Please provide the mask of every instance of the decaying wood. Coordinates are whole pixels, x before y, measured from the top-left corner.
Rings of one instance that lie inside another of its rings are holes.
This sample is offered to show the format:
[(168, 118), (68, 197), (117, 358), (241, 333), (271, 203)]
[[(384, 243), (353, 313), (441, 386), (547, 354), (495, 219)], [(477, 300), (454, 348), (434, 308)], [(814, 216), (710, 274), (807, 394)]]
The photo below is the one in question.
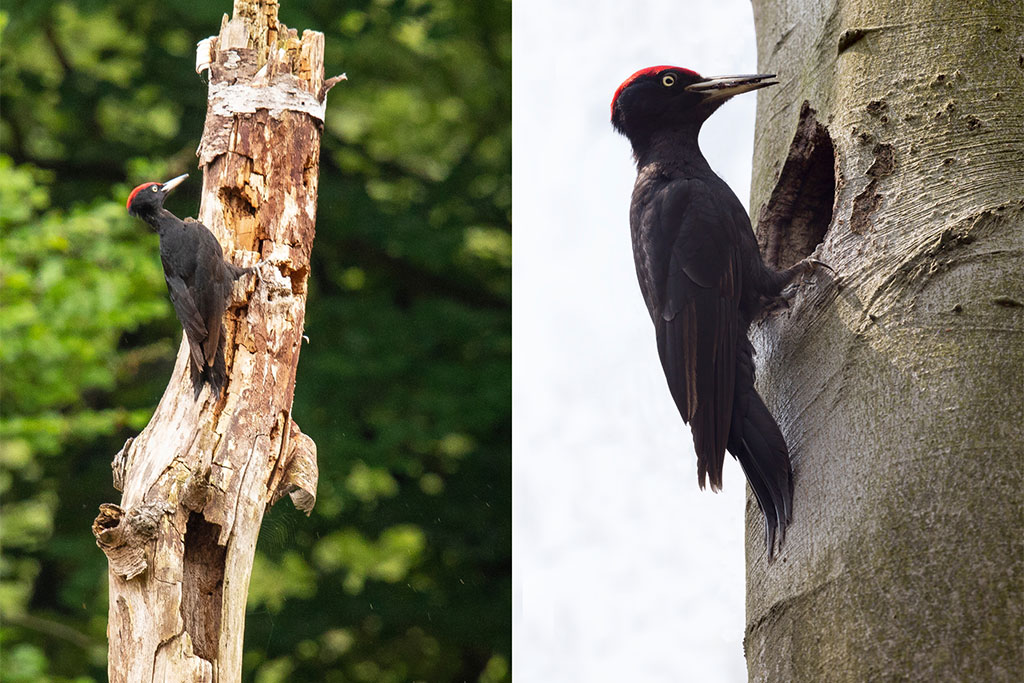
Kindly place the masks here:
[(239, 280), (225, 319), (227, 386), (219, 397), (207, 387), (195, 399), (189, 374), (187, 340), (182, 342), (170, 382), (149, 425), (114, 457), (114, 483), (123, 493), (120, 505), (104, 505), (92, 529), (110, 564), (109, 675), (111, 682), (164, 681), (236, 681), (240, 679), (245, 606), (257, 535), (265, 509), (286, 494), (307, 514), (315, 502), (317, 478), (316, 447), (290, 417), (302, 332), (316, 205), (320, 140), (327, 85), (323, 78), (323, 34), (306, 30), (301, 37), (277, 21), (277, 3), (266, 0), (236, 0), (233, 19), (224, 19), (220, 34), (200, 43), (196, 66), (210, 73), (208, 114), (198, 155), (203, 174), (203, 199), (199, 218), (220, 240), (226, 256), (240, 266), (256, 266), (256, 274)]
[(750, 681), (1011, 681), (1024, 669), (1024, 487), (1021, 465), (1024, 424), (1024, 49), (1020, 3), (919, 3), (882, 0), (753, 0), (761, 72), (779, 73), (780, 85), (760, 94), (751, 207), (762, 216), (758, 237), (771, 258), (784, 263), (812, 251), (839, 272), (839, 286), (806, 288), (788, 312), (768, 320), (756, 330), (761, 391), (791, 446), (795, 473), (794, 517), (781, 555), (769, 566), (764, 560), (760, 515), (752, 498), (748, 501), (746, 654)]

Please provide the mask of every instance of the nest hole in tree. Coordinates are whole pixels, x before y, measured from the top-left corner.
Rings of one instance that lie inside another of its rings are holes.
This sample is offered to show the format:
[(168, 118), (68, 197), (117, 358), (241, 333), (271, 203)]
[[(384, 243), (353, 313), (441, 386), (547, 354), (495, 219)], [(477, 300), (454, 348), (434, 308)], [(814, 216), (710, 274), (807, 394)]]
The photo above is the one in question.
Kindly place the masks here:
[(837, 173), (834, 146), (826, 128), (816, 120), (816, 111), (805, 101), (801, 108), (797, 130), (769, 201), (761, 209), (756, 232), (759, 244), (767, 263), (778, 269), (786, 268), (811, 255), (824, 239), (834, 213), (837, 182)]
[(226, 547), (219, 544), (220, 526), (208, 522), (201, 513), (191, 512), (187, 523), (184, 546), (182, 593), (180, 607), (185, 629), (191, 638), (194, 654), (211, 662), (217, 659), (221, 620), (226, 554)]

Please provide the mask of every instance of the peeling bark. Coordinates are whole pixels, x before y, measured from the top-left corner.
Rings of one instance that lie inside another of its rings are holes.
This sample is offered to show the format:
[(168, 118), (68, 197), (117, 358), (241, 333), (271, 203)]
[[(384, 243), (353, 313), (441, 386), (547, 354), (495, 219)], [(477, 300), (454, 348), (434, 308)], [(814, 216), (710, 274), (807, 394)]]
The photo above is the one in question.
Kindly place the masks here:
[[(801, 105), (810, 109), (835, 146), (833, 210), (815, 254), (839, 272), (839, 287), (805, 289), (786, 314), (769, 319), (755, 330), (761, 391), (793, 450), (795, 487), (793, 520), (782, 553), (770, 567), (765, 560), (758, 507), (748, 495), (746, 656), (750, 681), (1011, 681), (1024, 669), (1024, 491), (1021, 466), (1024, 433), (1024, 308), (999, 301), (1024, 302), (1024, 72), (1018, 62), (1024, 48), (1024, 22), (1018, 2), (922, 3), (858, 0), (809, 3), (802, 0), (753, 0), (761, 72), (778, 72), (781, 85), (760, 95), (751, 206), (764, 205), (767, 218), (777, 215), (775, 198), (796, 195), (805, 178), (785, 170), (800, 155)], [(785, 227), (770, 219), (757, 227), (762, 245), (774, 245)]]
[(170, 382), (148, 426), (113, 458), (114, 486), (123, 492), (120, 505), (104, 505), (92, 529), (110, 564), (109, 675), (111, 681), (239, 681), (246, 598), (257, 536), (265, 509), (286, 493), (307, 514), (315, 502), (317, 480), (316, 447), (290, 417), (296, 370), (302, 338), (307, 280), (314, 233), (320, 140), (326, 91), (338, 79), (323, 80), (323, 34), (306, 30), (301, 37), (277, 21), (277, 3), (271, 0), (236, 0), (232, 20), (225, 18), (219, 35), (201, 42), (196, 67), (210, 70), (210, 95), (206, 124), (198, 154), (204, 175), (200, 220), (219, 238), (227, 258), (239, 265), (256, 267), (255, 274), (237, 282), (225, 320), (225, 350), (228, 382), (222, 395), (213, 395), (207, 385), (196, 399), (189, 375), (187, 341), (183, 340)]

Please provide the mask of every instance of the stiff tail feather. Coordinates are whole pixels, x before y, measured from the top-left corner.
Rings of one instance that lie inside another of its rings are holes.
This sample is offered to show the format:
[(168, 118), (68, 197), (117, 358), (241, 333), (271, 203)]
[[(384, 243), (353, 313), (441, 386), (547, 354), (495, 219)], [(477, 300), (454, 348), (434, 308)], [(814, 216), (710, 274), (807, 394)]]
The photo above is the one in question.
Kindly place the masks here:
[(748, 342), (737, 358), (736, 379), (737, 383), (733, 417), (730, 433), (729, 450), (738, 460), (751, 486), (764, 517), (765, 539), (769, 562), (773, 559), (776, 533), (778, 533), (780, 550), (785, 539), (786, 529), (791, 520), (793, 489), (792, 472), (787, 445), (775, 420), (754, 388), (752, 349)]
[(190, 364), (190, 371), (195, 397), (199, 396), (205, 383), (209, 384), (214, 395), (219, 395), (221, 391), (227, 382), (227, 378), (224, 354), (224, 340), (222, 335), (214, 358), (213, 365), (205, 365), (201, 368), (196, 366), (194, 359)]

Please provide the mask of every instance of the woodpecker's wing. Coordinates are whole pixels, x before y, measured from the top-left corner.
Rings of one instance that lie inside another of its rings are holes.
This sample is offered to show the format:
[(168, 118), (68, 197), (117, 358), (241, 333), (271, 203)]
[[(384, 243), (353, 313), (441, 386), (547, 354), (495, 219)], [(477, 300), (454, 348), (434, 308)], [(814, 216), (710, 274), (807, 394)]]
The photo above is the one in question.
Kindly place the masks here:
[(204, 365), (213, 366), (221, 338), (223, 319), (230, 293), (232, 280), (228, 265), (224, 262), (222, 250), (216, 238), (207, 227), (197, 221), (186, 221), (187, 227), (195, 232), (194, 242), (196, 246), (196, 269), (191, 290), (195, 298), (198, 311), (204, 322), (207, 333), (202, 345)]
[(658, 227), (650, 231), (652, 252), (660, 255), (652, 261), (659, 314), (655, 321), (659, 354), (672, 395), (683, 418), (691, 425), (698, 462), (698, 482), (703, 488), (707, 474), (714, 490), (721, 488), (724, 456), (729, 434), (735, 383), (735, 362), (740, 324), (739, 305), (742, 271), (736, 243), (733, 207), (720, 205), (710, 187), (700, 180), (680, 179), (667, 183), (653, 195), (646, 218)]
[(203, 353), (203, 345), (208, 336), (207, 327), (185, 282), (179, 276), (168, 276), (165, 270), (165, 279), (168, 286), (170, 298), (178, 318), (182, 325), (189, 343), (191, 359), (197, 371), (201, 371), (205, 364)]

